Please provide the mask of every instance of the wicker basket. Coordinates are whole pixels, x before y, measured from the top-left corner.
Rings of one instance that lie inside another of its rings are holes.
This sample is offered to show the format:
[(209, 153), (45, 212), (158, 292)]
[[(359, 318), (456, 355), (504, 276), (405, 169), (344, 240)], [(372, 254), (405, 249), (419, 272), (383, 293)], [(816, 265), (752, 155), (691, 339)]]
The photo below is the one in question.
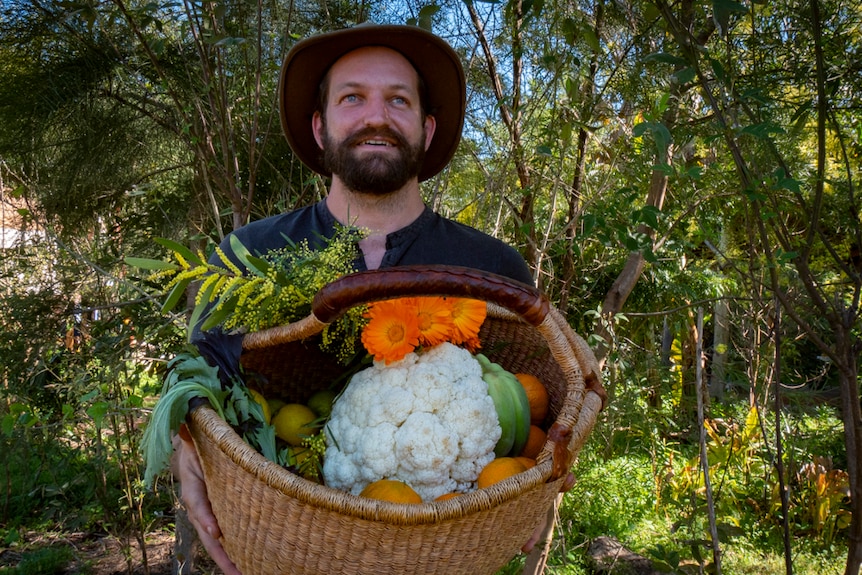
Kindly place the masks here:
[(191, 428), (203, 467), (213, 510), (219, 522), (226, 551), (244, 575), (309, 574), (492, 574), (514, 557), (546, 515), (574, 459), (591, 430), (602, 405), (596, 360), (584, 341), (571, 330), (564, 319), (537, 290), (495, 275), (456, 267), (429, 266), (397, 268), (353, 274), (326, 286), (315, 298), (312, 314), (299, 322), (244, 336), (242, 362), (247, 369), (262, 374), (284, 399), (302, 401), (337, 377), (344, 368), (319, 351), (314, 336), (350, 307), (386, 298), (416, 295), (442, 295), (480, 299), (488, 302), (488, 315), (480, 333), (483, 353), (513, 372), (529, 372), (540, 378), (549, 390), (551, 411), (546, 422), (549, 437), (534, 468), (489, 487), (441, 502), (399, 504), (363, 498), (310, 482), (278, 466), (249, 447), (210, 407), (194, 410)]

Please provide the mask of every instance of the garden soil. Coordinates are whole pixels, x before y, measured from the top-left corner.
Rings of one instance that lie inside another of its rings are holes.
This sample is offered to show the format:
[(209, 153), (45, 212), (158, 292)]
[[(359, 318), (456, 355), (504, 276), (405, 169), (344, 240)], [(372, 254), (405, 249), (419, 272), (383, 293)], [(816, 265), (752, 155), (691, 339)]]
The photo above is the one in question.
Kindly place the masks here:
[[(64, 569), (56, 572), (71, 575), (171, 575), (174, 571), (174, 550), (175, 536), (172, 530), (160, 530), (148, 534), (145, 544), (146, 554), (146, 568), (139, 543), (135, 539), (123, 540), (105, 534), (80, 533), (68, 534), (61, 536), (31, 533), (24, 534), (23, 540), (12, 547), (0, 547), (0, 573), (7, 567), (16, 567), (27, 554), (41, 548), (66, 546), (72, 549), (72, 559)], [(195, 564), (194, 573), (218, 575), (222, 573), (202, 550)]]

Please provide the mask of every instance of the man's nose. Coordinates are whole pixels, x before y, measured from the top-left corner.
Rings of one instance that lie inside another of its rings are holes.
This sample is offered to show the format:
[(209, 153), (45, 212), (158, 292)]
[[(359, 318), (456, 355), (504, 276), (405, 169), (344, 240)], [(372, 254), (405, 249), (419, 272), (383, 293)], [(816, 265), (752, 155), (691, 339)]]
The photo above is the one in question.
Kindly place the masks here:
[(369, 126), (377, 126), (388, 125), (390, 120), (388, 105), (384, 97), (369, 98), (366, 108), (365, 124)]

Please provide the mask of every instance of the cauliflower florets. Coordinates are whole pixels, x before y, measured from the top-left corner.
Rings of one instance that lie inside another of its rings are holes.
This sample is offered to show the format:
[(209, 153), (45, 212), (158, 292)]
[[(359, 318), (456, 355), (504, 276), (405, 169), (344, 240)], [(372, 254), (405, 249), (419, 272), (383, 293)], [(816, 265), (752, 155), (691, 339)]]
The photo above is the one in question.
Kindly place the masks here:
[(420, 354), (411, 353), (401, 360), (387, 365), (380, 361), (355, 375), (335, 404), (325, 430), (327, 447), (324, 459), (323, 473), (326, 485), (359, 494), (366, 485), (381, 478), (398, 479), (408, 483), (426, 502), (448, 492), (472, 490), (480, 470), (494, 458), (494, 448), (501, 434), (496, 411), (478, 362), (469, 352), (449, 343), (443, 343)]

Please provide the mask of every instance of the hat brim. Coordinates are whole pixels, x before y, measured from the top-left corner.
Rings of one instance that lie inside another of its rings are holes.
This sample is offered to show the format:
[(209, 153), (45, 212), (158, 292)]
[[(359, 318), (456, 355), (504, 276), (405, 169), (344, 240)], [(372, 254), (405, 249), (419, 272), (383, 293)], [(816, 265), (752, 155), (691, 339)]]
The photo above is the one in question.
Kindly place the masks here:
[(460, 60), (449, 44), (435, 35), (416, 26), (363, 24), (350, 28), (316, 35), (300, 41), (289, 51), (282, 65), (279, 86), (279, 96), (281, 124), (290, 146), (301, 161), (314, 171), (327, 176), (331, 175), (323, 167), (321, 153), (313, 134), (312, 119), (317, 106), (320, 83), (328, 70), (340, 57), (358, 48), (370, 46), (382, 46), (398, 51), (412, 64), (424, 81), (427, 92), (428, 113), (436, 119), (436, 129), (419, 174), (419, 180), (424, 181), (439, 173), (450, 161), (459, 143), (464, 120), (466, 97), (466, 81)]

